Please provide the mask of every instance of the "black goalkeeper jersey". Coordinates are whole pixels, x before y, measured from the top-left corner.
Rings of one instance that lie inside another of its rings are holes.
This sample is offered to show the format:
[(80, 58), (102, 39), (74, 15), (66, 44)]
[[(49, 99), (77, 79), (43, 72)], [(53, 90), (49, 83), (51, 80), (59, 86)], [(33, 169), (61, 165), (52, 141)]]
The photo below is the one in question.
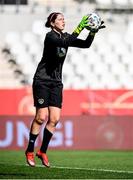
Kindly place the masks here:
[(68, 47), (72, 47), (89, 48), (94, 38), (94, 36), (88, 35), (87, 39), (86, 40), (82, 40), (77, 38), (77, 35), (73, 34), (63, 33), (60, 34), (56, 32), (53, 30), (51, 30), (51, 31), (47, 33), (45, 38), (44, 45), (43, 55), (41, 60), (39, 64), (38, 65), (36, 72), (33, 79), (42, 80), (61, 81), (62, 83), (62, 67), (67, 53)]

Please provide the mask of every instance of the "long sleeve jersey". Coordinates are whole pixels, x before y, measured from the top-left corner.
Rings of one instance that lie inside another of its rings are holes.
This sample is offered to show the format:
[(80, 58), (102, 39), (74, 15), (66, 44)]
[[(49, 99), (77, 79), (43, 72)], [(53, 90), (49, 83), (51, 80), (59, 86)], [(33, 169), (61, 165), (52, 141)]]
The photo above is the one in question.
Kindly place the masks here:
[(92, 36), (89, 34), (85, 41), (77, 38), (77, 35), (73, 34), (63, 33), (60, 34), (56, 32), (53, 30), (51, 30), (51, 31), (47, 33), (45, 39), (44, 44), (43, 55), (41, 60), (38, 66), (34, 76), (34, 79), (43, 80), (60, 81), (62, 82), (62, 69), (65, 58), (67, 53), (68, 47), (74, 47), (85, 48), (89, 48), (94, 38), (94, 36)]

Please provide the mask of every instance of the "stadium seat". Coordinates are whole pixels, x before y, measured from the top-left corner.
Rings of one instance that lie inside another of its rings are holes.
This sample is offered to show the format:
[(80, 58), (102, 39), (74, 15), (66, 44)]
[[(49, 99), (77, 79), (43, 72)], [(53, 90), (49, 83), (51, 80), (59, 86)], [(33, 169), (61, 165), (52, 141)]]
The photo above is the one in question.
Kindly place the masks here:
[(129, 0), (129, 5), (133, 6), (133, 0)]
[(101, 0), (103, 1), (99, 0), (96, 0), (96, 3), (99, 5), (108, 6), (112, 5), (112, 0)]
[(17, 55), (22, 54), (26, 52), (26, 47), (23, 43), (19, 41), (20, 42), (17, 42), (11, 45), (13, 46), (10, 46), (11, 51), (15, 56), (19, 56)]
[(113, 0), (114, 5), (118, 5), (119, 7), (124, 6), (122, 7), (128, 6), (128, 0)]
[(6, 35), (5, 39), (5, 43), (7, 43), (7, 45), (12, 46), (12, 45), (18, 43), (16, 42), (20, 42), (20, 36), (19, 32), (15, 31), (9, 31)]
[(32, 45), (32, 44), (37, 42), (37, 39), (35, 35), (30, 31), (27, 31), (23, 33), (22, 38), (22, 42), (26, 44), (25, 45), (29, 46)]
[(45, 21), (43, 21), (39, 19), (40, 20), (35, 20), (33, 23), (32, 28), (32, 32), (36, 35), (42, 36), (43, 35), (44, 36), (47, 32), (48, 31), (47, 28), (45, 28), (44, 24), (45, 26), (44, 22)]

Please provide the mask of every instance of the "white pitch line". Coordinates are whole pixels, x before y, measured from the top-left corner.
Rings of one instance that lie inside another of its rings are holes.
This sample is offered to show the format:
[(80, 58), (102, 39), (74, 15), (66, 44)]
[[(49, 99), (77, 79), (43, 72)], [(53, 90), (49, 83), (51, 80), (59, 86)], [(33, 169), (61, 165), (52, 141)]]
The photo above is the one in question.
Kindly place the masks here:
[[(78, 170), (95, 171), (103, 172), (107, 172), (122, 173), (126, 173), (133, 174), (133, 171), (129, 171), (119, 170), (103, 169), (90, 168), (86, 168), (74, 167), (65, 167), (61, 166), (63, 167), (59, 166), (51, 166), (51, 168), (62, 169)], [(45, 167), (42, 165), (36, 165), (36, 167)]]

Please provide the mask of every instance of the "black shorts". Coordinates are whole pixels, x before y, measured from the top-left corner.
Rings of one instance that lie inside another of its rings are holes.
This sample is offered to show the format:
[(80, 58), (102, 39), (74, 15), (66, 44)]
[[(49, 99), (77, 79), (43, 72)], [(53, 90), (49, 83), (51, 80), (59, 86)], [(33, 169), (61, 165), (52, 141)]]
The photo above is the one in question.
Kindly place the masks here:
[(63, 86), (62, 82), (49, 81), (47, 80), (42, 81), (38, 80), (34, 80), (33, 83), (33, 91), (34, 105), (35, 107), (42, 108), (50, 106), (58, 107), (61, 108), (62, 106), (62, 94)]

